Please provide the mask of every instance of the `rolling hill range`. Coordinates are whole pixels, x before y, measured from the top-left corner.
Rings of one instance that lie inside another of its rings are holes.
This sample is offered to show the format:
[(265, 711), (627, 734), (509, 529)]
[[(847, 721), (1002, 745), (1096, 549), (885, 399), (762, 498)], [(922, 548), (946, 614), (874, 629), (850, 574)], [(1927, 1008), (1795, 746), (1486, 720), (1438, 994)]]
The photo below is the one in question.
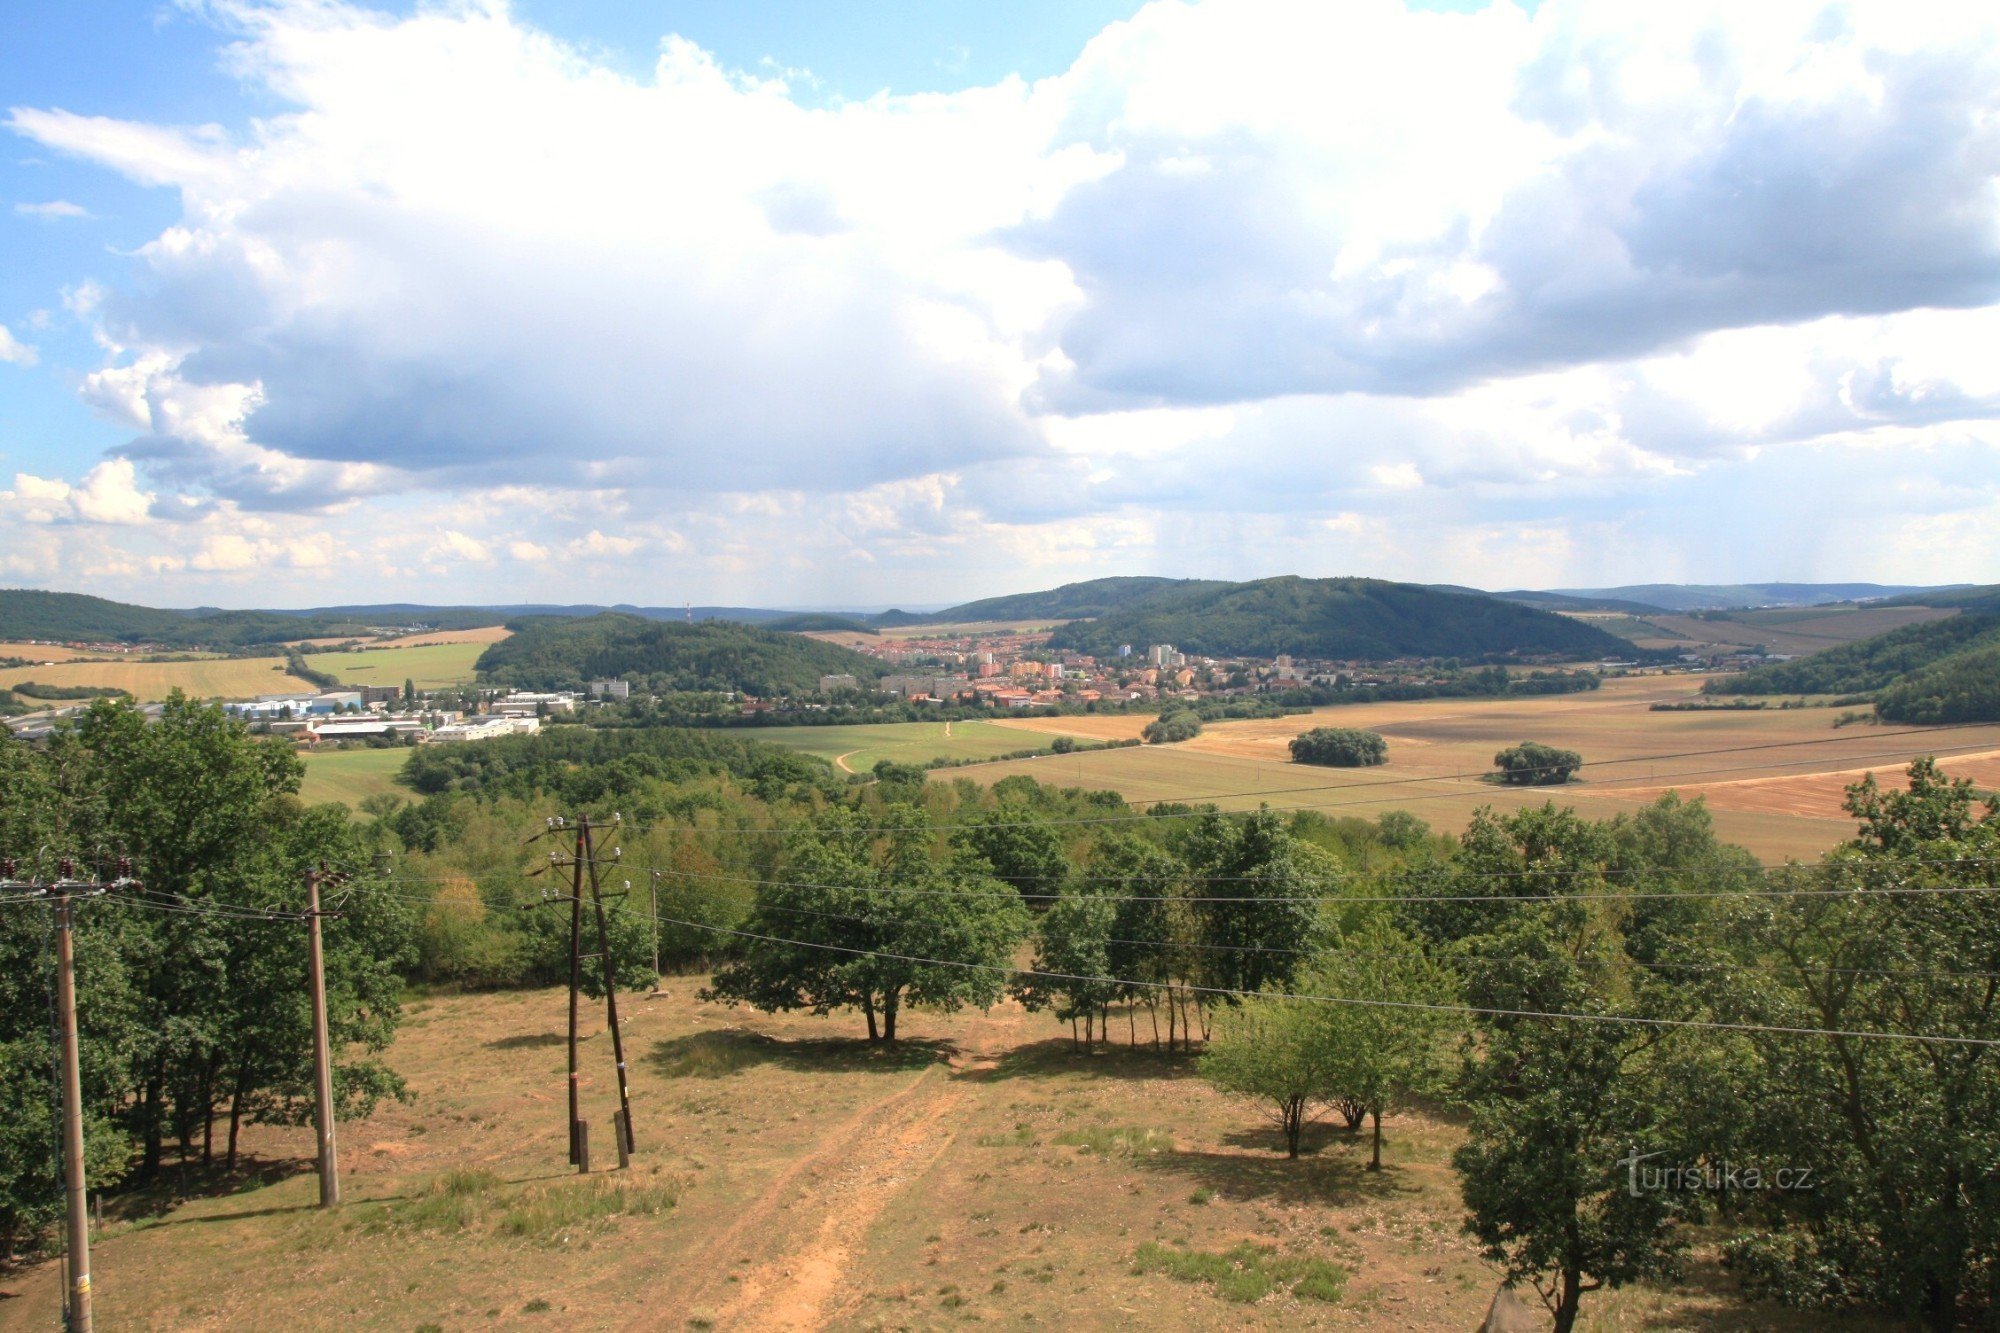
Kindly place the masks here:
[(1053, 646), (1108, 656), (1124, 644), (1170, 643), (1185, 652), (1214, 656), (1297, 656), (1365, 660), (1411, 657), (1544, 657), (1593, 658), (1630, 655), (1633, 645), (1581, 621), (1488, 596), (1442, 592), (1415, 585), (1365, 579), (1309, 579), (1286, 576), (1239, 584), (1197, 583), (1156, 591), (1124, 609), (1063, 627), (1051, 639)]
[[(1559, 597), (1604, 603), (1624, 602), (1627, 606), (1606, 605), (1603, 609), (1629, 609), (1635, 603), (1652, 609), (1678, 612), (1772, 606), (1808, 606), (1896, 597), (1932, 605), (1928, 595), (1954, 592), (1965, 585), (1912, 586), (1865, 583), (1758, 583), (1733, 585), (1656, 584), (1590, 589), (1571, 588), (1548, 590)], [(1514, 592), (1496, 595), (1521, 599), (1548, 594)]]
[(684, 623), (655, 621), (618, 612), (578, 618), (538, 618), (519, 622), (516, 634), (487, 648), (476, 664), (479, 672), (494, 683), (528, 689), (575, 688), (594, 678), (636, 676), (657, 691), (736, 691), (757, 697), (812, 692), (824, 674), (849, 674), (866, 683), (878, 679), (886, 669), (873, 658), (805, 636), (719, 621)]
[(1711, 694), (1748, 695), (1846, 694), (1873, 695), (1879, 717), (1908, 724), (2000, 720), (2000, 614), (1966, 612), (1948, 619), (1917, 624), (1821, 652), (1805, 660), (1775, 664), (1709, 682), (1704, 688)]

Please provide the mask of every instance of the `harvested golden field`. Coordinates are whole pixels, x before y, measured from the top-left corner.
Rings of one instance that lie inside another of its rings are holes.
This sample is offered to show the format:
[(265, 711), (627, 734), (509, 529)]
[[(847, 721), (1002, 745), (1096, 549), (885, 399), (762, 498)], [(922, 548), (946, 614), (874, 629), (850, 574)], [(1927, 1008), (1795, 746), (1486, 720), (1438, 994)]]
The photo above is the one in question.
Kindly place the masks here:
[[(1210, 723), (1198, 738), (1178, 745), (1084, 753), (948, 770), (938, 776), (991, 782), (1012, 773), (1027, 773), (1043, 781), (1116, 790), (1135, 802), (1212, 800), (1223, 808), (1305, 808), (1369, 818), (1404, 807), (1443, 829), (1459, 829), (1482, 804), (1506, 810), (1553, 799), (1602, 818), (1647, 802), (1669, 787), (1707, 796), (1722, 834), (1768, 858), (1816, 855), (1852, 834), (1852, 823), (1841, 810), (1839, 789), (1869, 767), (1892, 771), (1921, 753), (1974, 754), (2000, 747), (2000, 726), (1927, 729), (1866, 725), (1832, 728), (1836, 709), (1651, 712), (1650, 704), (1695, 698), (1702, 678), (1682, 675), (1618, 678), (1589, 693), (1528, 699), (1432, 700), (1325, 708), (1304, 716)], [(1497, 750), (1527, 739), (1577, 750), (1587, 760), (1580, 781), (1558, 788), (1501, 788), (1484, 780)], [(1287, 743), (1305, 730), (1322, 725), (1376, 730), (1389, 741), (1387, 764), (1367, 769), (1322, 768), (1291, 763)], [(1099, 722), (1141, 727), (1148, 718), (1012, 718), (999, 725), (1036, 730)], [(1764, 785), (1819, 775), (1798, 790)]]
[[(946, 1017), (912, 1012), (900, 1047), (869, 1049), (854, 1017), (774, 1017), (697, 1003), (702, 978), (679, 977), (661, 999), (621, 998), (638, 1148), (629, 1172), (608, 1171), (615, 1092), (601, 1014), (586, 1007), (583, 1101), (598, 1171), (581, 1180), (565, 1164), (563, 991), (418, 999), (388, 1057), (416, 1096), (340, 1129), (344, 1205), (317, 1211), (309, 1130), (249, 1127), (250, 1164), (234, 1178), (190, 1168), (185, 1200), (160, 1193), (112, 1205), (93, 1249), (95, 1307), (101, 1328), (350, 1330), (940, 1328), (974, 1322), (1073, 1329), (1468, 1329), (1478, 1324), (1498, 1278), (1465, 1238), (1450, 1155), (1463, 1133), (1448, 1114), (1390, 1115), (1383, 1172), (1365, 1172), (1366, 1139), (1317, 1126), (1300, 1161), (1287, 1161), (1255, 1107), (1211, 1092), (1186, 1056), (1154, 1053), (1141, 1015), (1138, 1049), (1078, 1052), (1055, 1022), (1012, 1004)], [(1744, 1301), (1699, 1243), (1679, 1286), (1592, 1293), (1584, 1302), (1584, 1329), (1863, 1330), (1892, 1325), (1801, 1314)], [(1216, 1255), (1246, 1242), (1294, 1262), (1319, 1261), (1331, 1280), (1310, 1295), (1281, 1282), (1253, 1302), (1227, 1299), (1213, 1283), (1136, 1269), (1145, 1242)], [(0, 1277), (0, 1322), (18, 1328), (55, 1328), (59, 1279), (54, 1263)]]
[(409, 647), (457, 643), (492, 644), (508, 637), (514, 632), (502, 625), (460, 630), (447, 630), (383, 640), (382, 646)]
[(64, 662), (101, 656), (102, 654), (56, 645), (19, 642), (0, 641), (0, 657), (20, 658), (36, 662)]
[(257, 658), (219, 658), (188, 662), (100, 661), (59, 663), (55, 665), (0, 670), (0, 689), (24, 681), (56, 686), (87, 686), (126, 690), (143, 703), (164, 699), (175, 688), (197, 698), (246, 698), (297, 690), (316, 693), (318, 687), (288, 674), (284, 658), (263, 657)]

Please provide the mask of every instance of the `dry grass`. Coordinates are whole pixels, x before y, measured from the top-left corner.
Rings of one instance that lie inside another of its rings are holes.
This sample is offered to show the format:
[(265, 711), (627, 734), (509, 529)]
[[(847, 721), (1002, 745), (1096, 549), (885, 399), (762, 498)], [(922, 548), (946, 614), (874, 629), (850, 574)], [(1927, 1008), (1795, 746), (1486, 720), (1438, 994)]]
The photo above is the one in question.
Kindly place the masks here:
[(53, 665), (0, 670), (0, 689), (24, 681), (57, 686), (89, 686), (126, 690), (143, 703), (164, 699), (175, 688), (197, 698), (244, 698), (295, 691), (315, 692), (318, 688), (285, 672), (284, 658), (211, 659), (188, 662), (109, 661), (75, 661)]
[(372, 647), (355, 651), (312, 654), (308, 663), (317, 670), (331, 672), (347, 685), (401, 685), (408, 679), (419, 689), (439, 688), (469, 682), (475, 677), (474, 664), (487, 646), (483, 641), (453, 640), (416, 644), (401, 640), (396, 646)]
[[(252, 1128), (246, 1138), (257, 1159), (238, 1181), (151, 1214), (114, 1208), (94, 1252), (97, 1313), (104, 1328), (810, 1328), (939, 1327), (974, 1320), (1073, 1328), (1472, 1328), (1497, 1279), (1459, 1230), (1459, 1201), (1448, 1158), (1462, 1131), (1443, 1118), (1392, 1117), (1385, 1172), (1367, 1173), (1365, 1140), (1315, 1126), (1304, 1159), (1288, 1162), (1254, 1109), (1210, 1092), (1184, 1059), (1142, 1049), (1079, 1053), (1053, 1021), (1005, 1004), (990, 1014), (912, 1015), (902, 1051), (868, 1050), (852, 1018), (767, 1017), (696, 1004), (697, 979), (677, 980), (666, 998), (625, 1003), (638, 1148), (632, 1171), (578, 1178), (564, 1165), (562, 992), (436, 998), (416, 1003), (391, 1056), (418, 1096), (341, 1130), (346, 1204), (331, 1216), (313, 1209), (309, 1130)], [(1586, 1328), (1806, 1329), (1827, 1325), (1743, 1302), (1708, 1265), (1681, 1287), (1592, 1294)], [(47, 1265), (1, 1279), (0, 1321), (12, 1327), (54, 1327), (59, 1276)], [(583, 1049), (584, 1103), (598, 1157), (608, 1157), (613, 1088), (608, 1044), (594, 1024)]]
[(406, 636), (384, 641), (385, 646), (410, 647), (457, 643), (472, 643), (488, 645), (510, 637), (513, 632), (502, 624), (465, 630), (439, 631), (423, 634)]
[[(1913, 756), (1938, 751), (1976, 754), (2000, 746), (2000, 726), (1929, 730), (1868, 726), (1832, 728), (1838, 709), (1684, 712), (1651, 712), (1650, 704), (1694, 698), (1702, 679), (1685, 675), (1608, 680), (1597, 692), (1544, 698), (1422, 701), (1326, 708), (1307, 715), (1208, 724), (1200, 736), (1186, 743), (1059, 756), (948, 770), (940, 778), (970, 777), (986, 784), (1017, 772), (1060, 784), (1117, 790), (1134, 802), (1213, 800), (1224, 809), (1307, 808), (1372, 818), (1389, 809), (1407, 808), (1442, 829), (1458, 829), (1480, 805), (1508, 809), (1555, 799), (1598, 818), (1633, 809), (1670, 788), (1707, 797), (1722, 835), (1768, 857), (1813, 856), (1853, 834), (1841, 807), (1841, 788), (1869, 768), (1891, 777)], [(1500, 788), (1483, 781), (1497, 750), (1527, 738), (1578, 750), (1588, 761), (1580, 782), (1563, 788)], [(1378, 730), (1390, 741), (1387, 764), (1354, 771), (1301, 766), (1289, 759), (1290, 738), (1321, 724)], [(1144, 717), (1011, 719), (1001, 726), (1037, 731), (1101, 726), (1104, 734), (1144, 725)], [(1945, 765), (1984, 781), (1983, 760)]]
[(0, 641), (0, 657), (20, 658), (39, 663), (46, 662), (55, 663), (104, 656), (100, 653), (92, 653), (84, 650), (54, 645), (15, 641)]

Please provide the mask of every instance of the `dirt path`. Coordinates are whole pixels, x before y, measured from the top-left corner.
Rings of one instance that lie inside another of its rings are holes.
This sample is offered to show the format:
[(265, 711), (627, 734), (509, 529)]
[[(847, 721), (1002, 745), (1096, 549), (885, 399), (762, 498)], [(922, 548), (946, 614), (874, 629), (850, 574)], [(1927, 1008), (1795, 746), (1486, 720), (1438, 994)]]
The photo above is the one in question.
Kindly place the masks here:
[(841, 754), (832, 761), (838, 769), (851, 774), (857, 772), (847, 762), (850, 756), (861, 751), (858, 749)]
[(810, 1206), (824, 1215), (799, 1248), (755, 1268), (743, 1278), (741, 1293), (717, 1321), (724, 1328), (754, 1330), (822, 1328), (832, 1314), (848, 1268), (882, 1212), (897, 1195), (921, 1178), (952, 1144), (957, 1132), (947, 1123), (966, 1097), (966, 1090), (929, 1070), (918, 1084), (929, 1084), (923, 1094), (903, 1100), (891, 1114), (871, 1116), (861, 1135), (843, 1145), (838, 1162), (812, 1186)]
[[(863, 1297), (842, 1290), (848, 1273), (883, 1211), (904, 1191), (918, 1184), (953, 1144), (982, 1082), (965, 1076), (989, 1069), (1015, 1039), (1026, 1014), (1008, 1001), (986, 1016), (971, 1049), (962, 1049), (953, 1066), (932, 1065), (894, 1091), (856, 1112), (827, 1134), (815, 1150), (773, 1181), (727, 1230), (704, 1247), (713, 1264), (710, 1274), (684, 1296), (683, 1307), (708, 1312), (706, 1303), (721, 1295), (728, 1270), (740, 1278), (713, 1317), (715, 1327), (731, 1330), (793, 1330), (822, 1328)], [(748, 1245), (761, 1254), (755, 1266), (730, 1270), (725, 1266)]]

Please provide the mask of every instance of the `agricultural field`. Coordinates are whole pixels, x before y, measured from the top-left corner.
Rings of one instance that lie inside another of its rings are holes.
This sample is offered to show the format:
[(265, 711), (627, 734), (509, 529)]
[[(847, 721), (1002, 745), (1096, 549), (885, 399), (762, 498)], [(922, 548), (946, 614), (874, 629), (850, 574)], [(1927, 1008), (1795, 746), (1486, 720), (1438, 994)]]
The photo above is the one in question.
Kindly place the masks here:
[(1595, 613), (1577, 613), (1576, 617), (1634, 642), (1638, 647), (1682, 651), (1741, 651), (1760, 647), (1776, 654), (1805, 655), (1897, 629), (1954, 615), (1955, 609), (1914, 606), (1849, 606), (1780, 608), (1736, 611), (1714, 616), (1661, 614), (1644, 617)]
[(393, 781), (411, 752), (405, 746), (379, 749), (362, 748), (316, 752), (304, 755), (305, 773), (299, 796), (309, 803), (340, 802), (356, 807), (369, 796), (387, 793), (413, 798), (408, 790)]
[[(2000, 726), (1919, 729), (1865, 724), (1833, 729), (1838, 708), (1651, 713), (1650, 704), (1696, 698), (1702, 678), (1680, 675), (1609, 679), (1599, 691), (1563, 696), (1500, 700), (1432, 700), (1326, 708), (1309, 715), (1207, 724), (1199, 737), (1177, 745), (1081, 753), (943, 771), (940, 780), (968, 777), (986, 784), (1017, 772), (1065, 785), (1117, 790), (1134, 802), (1211, 800), (1223, 809), (1310, 809), (1369, 818), (1404, 807), (1441, 829), (1458, 830), (1482, 804), (1505, 810), (1554, 799), (1601, 819), (1651, 801), (1669, 789), (1708, 800), (1721, 835), (1768, 858), (1815, 855), (1852, 835), (1853, 825), (1841, 809), (1841, 789), (1869, 770), (1888, 777), (1918, 754), (1939, 753), (1948, 772), (2000, 788)], [(1526, 739), (1578, 750), (1587, 762), (1579, 781), (1560, 788), (1501, 788), (1484, 780), (1496, 751)], [(1290, 738), (1321, 724), (1377, 730), (1389, 740), (1388, 763), (1368, 769), (1332, 769), (1291, 763)], [(1004, 730), (1136, 735), (1145, 717), (1011, 718), (992, 724)]]
[[(388, 1058), (415, 1096), (340, 1129), (344, 1203), (334, 1212), (316, 1210), (309, 1129), (246, 1126), (247, 1166), (234, 1177), (187, 1171), (184, 1199), (165, 1191), (115, 1201), (93, 1243), (94, 1306), (101, 1328), (636, 1329), (940, 1328), (970, 1322), (1083, 1329), (1475, 1328), (1498, 1280), (1464, 1235), (1450, 1155), (1463, 1133), (1449, 1112), (1388, 1116), (1384, 1172), (1365, 1172), (1366, 1142), (1320, 1125), (1308, 1132), (1306, 1157), (1287, 1162), (1255, 1108), (1209, 1091), (1187, 1057), (1152, 1052), (1146, 1018), (1113, 1014), (1113, 1032), (1141, 1043), (1085, 1055), (1053, 1020), (1006, 1002), (987, 1013), (912, 1014), (901, 1049), (868, 1049), (853, 1017), (769, 1016), (696, 1002), (704, 977), (677, 977), (652, 1001), (629, 994), (621, 1007), (638, 1146), (629, 1171), (610, 1170), (611, 1054), (600, 1015), (586, 1006), (583, 1103), (598, 1171), (581, 1179), (564, 1163), (564, 991), (547, 990), (416, 999)], [(1696, 1243), (1680, 1284), (1591, 1293), (1582, 1329), (1885, 1330), (1897, 1325), (1752, 1304), (1737, 1294), (1710, 1245)], [(56, 1328), (60, 1275), (52, 1262), (8, 1274), (0, 1322), (19, 1328)], [(1185, 1256), (1233, 1252), (1248, 1262), (1226, 1293)]]
[[(1025, 734), (1001, 722), (969, 721), (755, 728), (739, 733), (746, 738), (778, 745), (827, 759), (844, 772), (866, 773), (884, 758), (901, 763), (923, 763), (933, 759), (986, 759), (1048, 744), (1054, 737), (1044, 734)], [(1059, 719), (1065, 722), (1084, 722), (1090, 719)], [(1084, 735), (1079, 727), (1068, 734)]]
[(58, 645), (21, 642), (0, 641), (0, 658), (17, 658), (39, 663), (56, 663), (99, 657), (104, 655)]
[(475, 674), (473, 665), (491, 640), (454, 638), (449, 641), (367, 648), (351, 652), (310, 654), (308, 661), (315, 669), (330, 672), (347, 685), (402, 685), (407, 678), (419, 689), (441, 688), (471, 682)]
[(412, 635), (384, 641), (385, 646), (415, 647), (439, 644), (464, 643), (487, 645), (500, 641), (510, 636), (513, 631), (500, 625), (458, 630), (442, 630), (424, 634)]
[(0, 689), (25, 681), (64, 687), (89, 686), (128, 691), (142, 703), (163, 699), (176, 688), (196, 698), (244, 698), (296, 690), (311, 692), (317, 688), (287, 672), (283, 657), (217, 658), (183, 662), (152, 662), (141, 660), (60, 662), (53, 665), (0, 670)]

